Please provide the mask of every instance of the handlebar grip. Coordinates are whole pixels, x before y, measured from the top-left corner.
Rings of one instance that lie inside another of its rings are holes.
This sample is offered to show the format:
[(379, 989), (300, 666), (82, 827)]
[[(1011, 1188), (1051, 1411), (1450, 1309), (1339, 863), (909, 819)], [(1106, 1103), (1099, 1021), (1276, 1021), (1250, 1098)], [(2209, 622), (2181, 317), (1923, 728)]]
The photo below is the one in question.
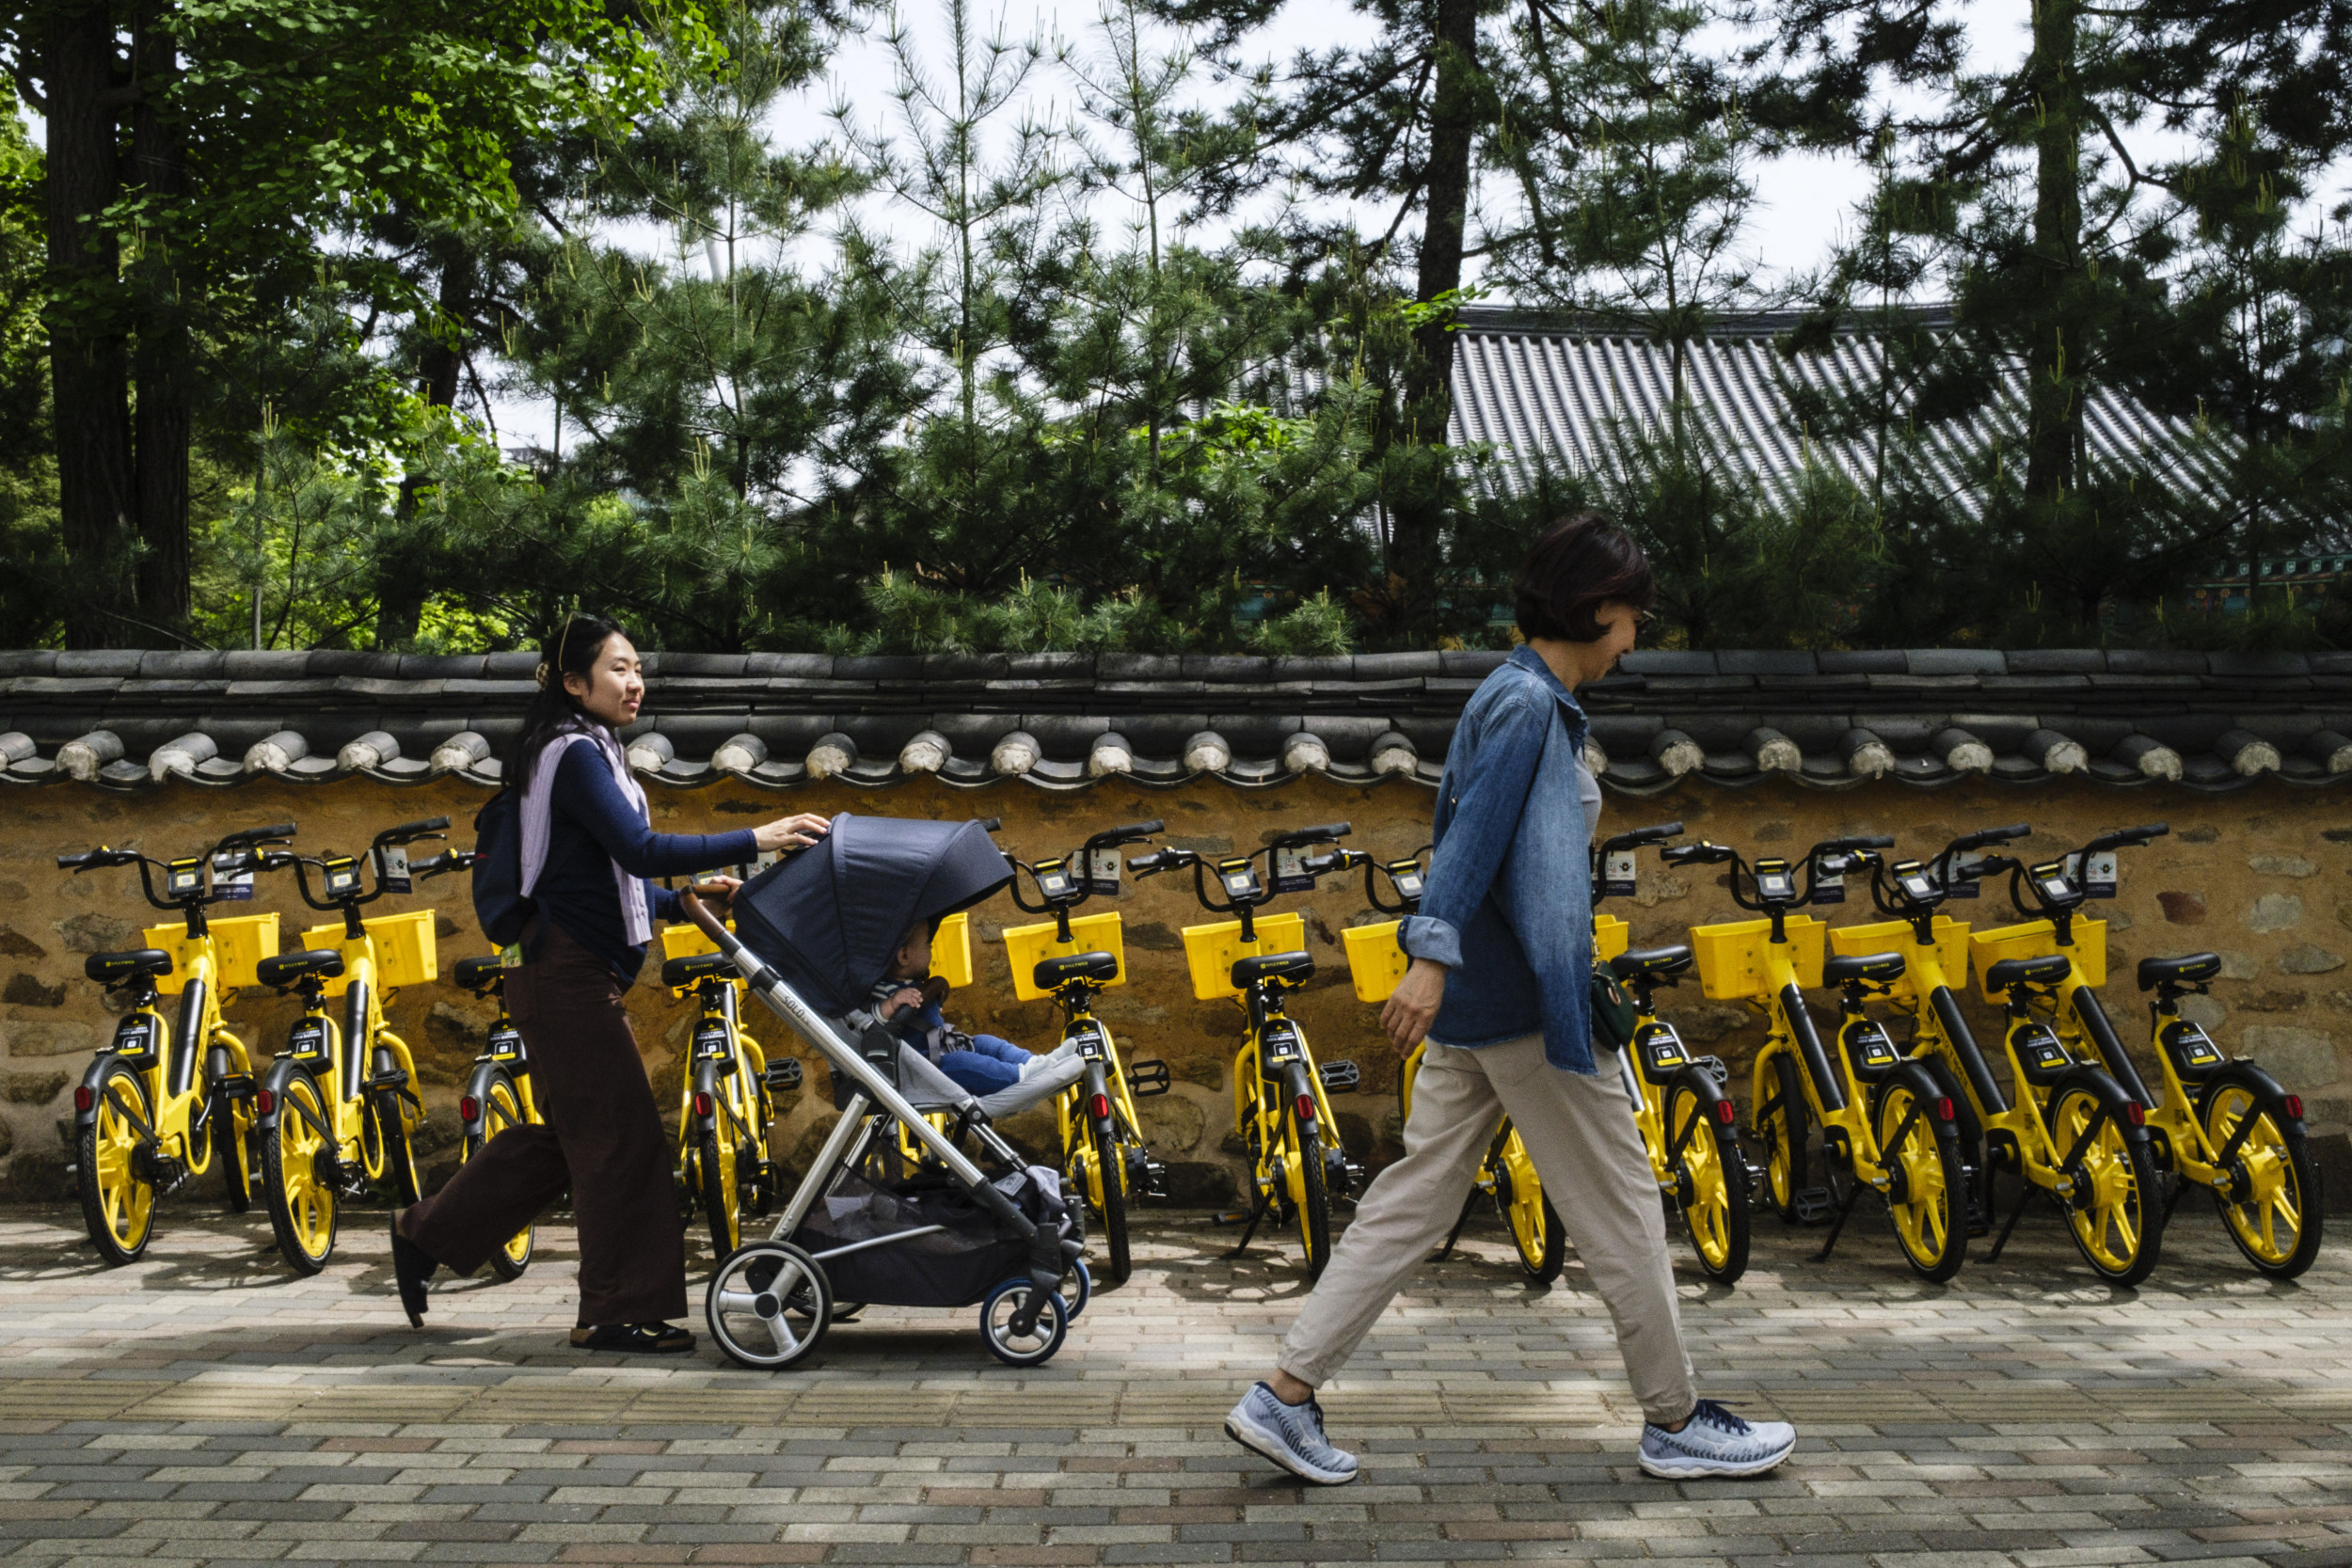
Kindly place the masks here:
[(218, 842), (217, 848), (226, 848), (253, 845), (272, 840), (292, 838), (297, 831), (295, 823), (287, 822), (245, 830), (228, 834)]
[(1963, 836), (1948, 846), (1951, 851), (1965, 852), (1994, 844), (2003, 843), (2027, 835), (2031, 830), (2029, 824), (2020, 822), (2000, 827), (1982, 830)]
[(1887, 835), (1854, 835), (1831, 841), (1816, 847), (1820, 850), (1842, 851), (1864, 849), (1891, 848), (1895, 844), (1894, 838)]
[(1147, 836), (1165, 831), (1164, 819), (1154, 818), (1123, 825), (1113, 830), (1114, 832), (1123, 835)]
[(2169, 823), (2158, 822), (2127, 829), (2117, 830), (2095, 838), (2085, 848), (2090, 852), (2099, 852), (2117, 847), (2143, 845), (2156, 837), (2169, 834)]
[(1126, 863), (1126, 868), (1131, 875), (1147, 876), (1157, 872), (1163, 868), (1162, 856), (1157, 853), (1129, 858)]
[(77, 871), (87, 868), (92, 864), (95, 859), (95, 852), (85, 852), (80, 854), (57, 856), (56, 863), (58, 868)]
[(1657, 824), (1635, 830), (1629, 836), (1641, 843), (1650, 843), (1676, 836), (1684, 832), (1684, 824), (1679, 820), (1668, 823)]
[(1002, 816), (992, 816), (984, 819), (976, 819), (986, 832), (993, 833), (1000, 830), (1002, 823)]
[(446, 816), (406, 823), (388, 830), (375, 836), (378, 843), (393, 843), (427, 833), (446, 831), (450, 825), (450, 819)]
[(1284, 836), (1295, 841), (1319, 841), (1333, 840), (1349, 835), (1352, 831), (1352, 824), (1346, 820), (1333, 823), (1318, 825), (1299, 830)]
[(1735, 859), (1736, 852), (1726, 847), (1703, 842), (1698, 844), (1669, 847), (1661, 851), (1661, 860), (1668, 864), (1699, 863), (1724, 863)]

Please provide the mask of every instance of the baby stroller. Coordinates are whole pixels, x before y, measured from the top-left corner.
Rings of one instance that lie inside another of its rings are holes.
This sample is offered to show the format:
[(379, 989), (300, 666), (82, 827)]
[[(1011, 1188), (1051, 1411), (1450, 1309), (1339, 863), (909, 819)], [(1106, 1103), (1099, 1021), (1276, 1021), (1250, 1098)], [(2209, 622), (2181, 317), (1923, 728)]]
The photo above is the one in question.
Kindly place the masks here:
[[(1011, 881), (1012, 868), (978, 822), (943, 823), (842, 815), (823, 843), (785, 860), (743, 885), (733, 903), (737, 931), (731, 934), (690, 893), (684, 908), (759, 997), (828, 1061), (839, 1121), (790, 1198), (770, 1239), (748, 1242), (721, 1261), (706, 1291), (706, 1322), (723, 1352), (747, 1366), (781, 1370), (807, 1356), (824, 1338), (837, 1301), (919, 1307), (980, 1307), (980, 1327), (991, 1353), (1012, 1366), (1041, 1365), (1060, 1348), (1073, 1310), (1060, 1292), (1084, 1246), (1079, 1212), (1064, 1202), (1058, 1173), (1025, 1163), (989, 1125), (990, 1117), (1054, 1091), (1045, 1082), (976, 1100), (881, 1023), (853, 1037), (840, 1018), (860, 1006), (911, 925), (936, 921), (985, 900)], [(928, 1158), (903, 1158), (900, 1127)], [(931, 1114), (955, 1118), (947, 1132), (931, 1123)]]

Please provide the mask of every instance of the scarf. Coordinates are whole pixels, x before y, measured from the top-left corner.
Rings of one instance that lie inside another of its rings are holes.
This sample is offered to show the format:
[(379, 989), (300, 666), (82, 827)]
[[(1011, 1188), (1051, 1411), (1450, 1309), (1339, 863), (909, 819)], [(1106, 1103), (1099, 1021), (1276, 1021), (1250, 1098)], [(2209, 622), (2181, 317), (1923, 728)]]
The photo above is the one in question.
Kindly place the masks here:
[[(542, 750), (533, 768), (531, 784), (521, 804), (520, 892), (529, 898), (545, 868), (551, 832), (552, 789), (564, 751), (575, 742), (594, 745), (602, 753), (617, 786), (649, 826), (648, 799), (629, 770), (622, 748), (606, 728), (575, 723), (559, 733)], [(643, 881), (614, 863), (612, 866), (626, 939), (631, 946), (644, 947), (651, 939), (650, 916)]]

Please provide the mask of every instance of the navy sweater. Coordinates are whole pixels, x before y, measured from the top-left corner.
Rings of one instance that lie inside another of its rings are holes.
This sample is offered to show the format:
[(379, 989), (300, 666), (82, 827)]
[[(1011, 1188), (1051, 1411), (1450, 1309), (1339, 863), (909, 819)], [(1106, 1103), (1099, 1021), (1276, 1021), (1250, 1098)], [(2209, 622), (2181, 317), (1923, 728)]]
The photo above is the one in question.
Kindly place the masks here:
[[(593, 744), (567, 746), (558, 764), (551, 797), (551, 820), (547, 862), (532, 895), (541, 912), (579, 943), (609, 963), (624, 985), (632, 984), (642, 969), (645, 949), (627, 941), (612, 864), (643, 879), (705, 872), (753, 861), (757, 854), (753, 829), (716, 834), (665, 834), (654, 832), (615, 782), (606, 759)], [(650, 916), (664, 922), (683, 919), (677, 894), (646, 882)]]

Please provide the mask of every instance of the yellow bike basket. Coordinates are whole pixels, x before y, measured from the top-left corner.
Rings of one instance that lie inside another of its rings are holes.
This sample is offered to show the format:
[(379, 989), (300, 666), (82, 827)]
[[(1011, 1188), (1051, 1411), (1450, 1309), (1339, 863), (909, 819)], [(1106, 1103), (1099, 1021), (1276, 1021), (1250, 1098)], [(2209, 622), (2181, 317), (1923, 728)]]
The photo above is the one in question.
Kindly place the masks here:
[[(1769, 967), (1772, 952), (1769, 918), (1692, 927), (1690, 933), (1706, 998), (1721, 1001), (1741, 1000), (1765, 994), (1770, 989)], [(1784, 919), (1786, 944), (1781, 950), (1795, 969), (1796, 983), (1802, 988), (1818, 988), (1822, 982), (1825, 928), (1817, 918), (1791, 914)]]
[[(1057, 940), (1058, 925), (1053, 921), (1005, 929), (1003, 933), (1016, 997), (1025, 1001), (1040, 1000), (1053, 995), (1033, 983), (1036, 966), (1046, 958), (1096, 951), (1111, 953), (1119, 961), (1119, 970), (1104, 986), (1120, 986), (1126, 981), (1121, 918), (1116, 911), (1071, 919), (1072, 940), (1066, 942)], [(934, 973), (939, 972), (935, 957)]]
[(1240, 939), (1241, 924), (1236, 920), (1184, 927), (1183, 932), (1194, 992), (1200, 1000), (1216, 1000), (1240, 994), (1231, 982), (1232, 966), (1242, 958), (1258, 955), (1303, 951), (1305, 946), (1303, 917), (1295, 912), (1259, 916), (1254, 923), (1258, 940), (1247, 943)]

